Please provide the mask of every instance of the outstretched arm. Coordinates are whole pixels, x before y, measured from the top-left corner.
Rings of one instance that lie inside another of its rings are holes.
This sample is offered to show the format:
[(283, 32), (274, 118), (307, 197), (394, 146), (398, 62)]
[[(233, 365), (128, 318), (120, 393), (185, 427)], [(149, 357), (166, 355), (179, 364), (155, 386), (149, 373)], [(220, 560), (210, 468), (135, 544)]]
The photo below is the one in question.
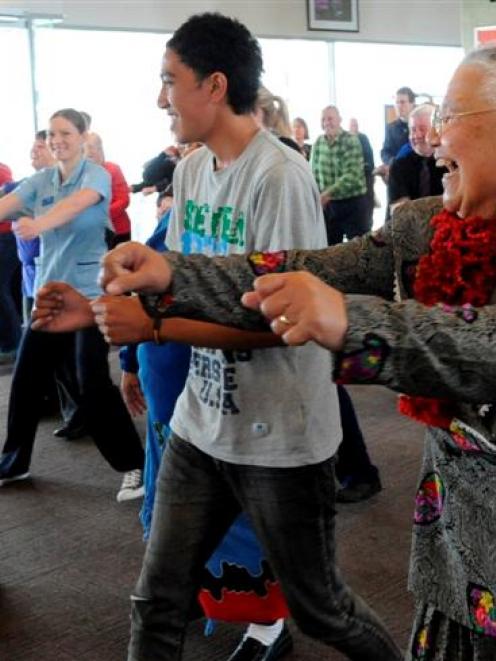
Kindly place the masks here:
[(12, 225), (14, 231), (17, 237), (28, 240), (35, 238), (44, 232), (63, 225), (67, 223), (84, 210), (98, 203), (101, 198), (100, 194), (95, 190), (87, 188), (75, 192), (57, 203), (47, 212), (34, 218), (26, 217), (22, 217)]
[[(428, 307), (416, 301), (393, 302), (370, 296), (344, 296), (308, 273), (287, 273), (260, 277), (255, 283), (255, 291), (245, 295), (242, 300), (252, 308), (259, 309), (271, 320), (271, 328), (289, 344), (301, 344), (312, 340), (335, 352), (334, 380), (341, 383), (377, 383), (406, 394), (476, 403), (493, 402), (496, 377), (496, 351), (493, 339), (496, 327), (496, 305), (490, 305), (477, 309), (466, 306), (438, 306)], [(480, 369), (483, 356), (484, 369)]]
[(161, 342), (174, 341), (197, 346), (224, 349), (238, 349), (263, 348), (281, 345), (282, 343), (278, 336), (270, 332), (244, 331), (211, 323), (179, 318), (170, 318), (160, 321), (154, 332), (154, 322), (145, 312), (138, 298), (132, 297), (102, 296), (90, 303), (95, 321), (107, 342), (118, 345), (148, 341), (157, 341)]
[(97, 324), (107, 342), (118, 345), (158, 340), (161, 342), (174, 341), (200, 346), (225, 349), (238, 349), (261, 348), (282, 345), (280, 338), (270, 332), (243, 331), (211, 323), (178, 318), (163, 320), (154, 334), (153, 320), (147, 315), (137, 297), (111, 296), (103, 296), (91, 301), (86, 298), (69, 285), (61, 282), (50, 282), (37, 292), (35, 308), (32, 317), (32, 329), (53, 332), (64, 332), (73, 331)]
[(119, 294), (129, 291), (137, 291), (146, 294), (143, 301), (150, 316), (181, 317), (215, 322), (250, 330), (266, 330), (266, 323), (262, 316), (241, 306), (241, 295), (252, 288), (254, 278), (259, 275), (298, 270), (307, 270), (339, 290), (373, 294), (387, 298), (393, 298), (394, 273), (390, 231), (386, 228), (373, 235), (368, 235), (342, 245), (319, 250), (295, 250), (211, 258), (201, 255), (186, 256), (172, 252), (162, 255), (138, 243), (122, 244), (104, 257), (101, 282), (109, 294)]
[(23, 206), (23, 203), (19, 196), (12, 192), (4, 196), (0, 197), (0, 221), (8, 219), (17, 212), (21, 210)]

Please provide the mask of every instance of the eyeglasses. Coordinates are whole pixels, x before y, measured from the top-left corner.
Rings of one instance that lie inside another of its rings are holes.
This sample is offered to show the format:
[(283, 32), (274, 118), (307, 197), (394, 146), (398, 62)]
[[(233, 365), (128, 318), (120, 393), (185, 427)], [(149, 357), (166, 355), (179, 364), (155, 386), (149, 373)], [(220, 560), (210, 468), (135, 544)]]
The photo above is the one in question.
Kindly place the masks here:
[(439, 107), (436, 108), (432, 116), (431, 125), (433, 130), (440, 135), (441, 135), (443, 127), (448, 124), (454, 119), (466, 116), (479, 114), (483, 114), (496, 111), (496, 107), (488, 108), (479, 110), (467, 111), (456, 113), (450, 113), (443, 116)]

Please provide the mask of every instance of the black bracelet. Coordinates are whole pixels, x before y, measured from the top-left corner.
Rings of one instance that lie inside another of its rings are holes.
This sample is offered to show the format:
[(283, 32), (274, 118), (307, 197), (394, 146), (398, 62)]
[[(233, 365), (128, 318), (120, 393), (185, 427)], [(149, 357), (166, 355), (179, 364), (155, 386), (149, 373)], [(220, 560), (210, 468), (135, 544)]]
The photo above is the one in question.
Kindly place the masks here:
[(154, 342), (157, 346), (161, 344), (160, 334), (163, 318), (159, 317), (155, 317), (153, 320), (153, 336)]

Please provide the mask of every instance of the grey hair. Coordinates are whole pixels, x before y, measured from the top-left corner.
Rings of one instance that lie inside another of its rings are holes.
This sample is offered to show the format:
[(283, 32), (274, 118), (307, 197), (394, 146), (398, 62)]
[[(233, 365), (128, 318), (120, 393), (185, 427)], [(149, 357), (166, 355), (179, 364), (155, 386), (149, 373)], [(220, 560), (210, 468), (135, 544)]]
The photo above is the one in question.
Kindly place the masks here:
[(415, 107), (410, 113), (409, 116), (409, 122), (413, 118), (417, 116), (427, 116), (431, 117), (435, 109), (435, 105), (431, 103), (425, 103)]
[(460, 65), (461, 66), (467, 65), (480, 67), (486, 75), (486, 79), (481, 87), (482, 94), (492, 101), (496, 101), (496, 43), (495, 41), (483, 45), (471, 51), (465, 56)]

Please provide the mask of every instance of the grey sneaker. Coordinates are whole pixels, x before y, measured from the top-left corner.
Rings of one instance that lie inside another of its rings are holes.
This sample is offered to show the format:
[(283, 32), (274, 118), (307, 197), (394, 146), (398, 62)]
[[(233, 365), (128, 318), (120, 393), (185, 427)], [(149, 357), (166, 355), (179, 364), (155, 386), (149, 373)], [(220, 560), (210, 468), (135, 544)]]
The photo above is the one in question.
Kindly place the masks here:
[(118, 502), (123, 502), (129, 500), (140, 498), (144, 495), (144, 489), (142, 473), (142, 469), (135, 469), (124, 474), (121, 486), (117, 494), (116, 498)]

